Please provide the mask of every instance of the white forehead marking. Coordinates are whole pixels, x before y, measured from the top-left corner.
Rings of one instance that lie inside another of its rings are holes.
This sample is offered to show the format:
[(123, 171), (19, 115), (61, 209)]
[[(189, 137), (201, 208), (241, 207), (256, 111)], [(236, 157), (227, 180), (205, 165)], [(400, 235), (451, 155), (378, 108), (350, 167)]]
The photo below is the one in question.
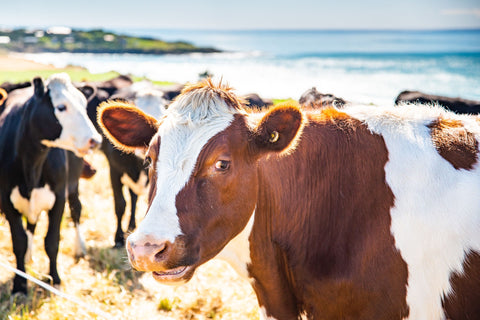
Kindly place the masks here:
[(128, 239), (134, 242), (148, 235), (160, 240), (166, 240), (173, 242), (177, 236), (182, 234), (176, 208), (176, 196), (183, 188), (191, 177), (198, 157), (205, 144), (214, 136), (228, 127), (234, 119), (234, 114), (238, 112), (227, 106), (225, 102), (217, 96), (209, 93), (192, 91), (179, 97), (166, 111), (166, 115), (158, 132), (161, 140), (161, 144), (157, 161), (157, 179), (156, 194), (148, 213), (135, 232)]
[[(86, 112), (87, 101), (83, 94), (77, 89), (72, 84), (69, 77), (66, 73), (59, 73), (51, 76), (46, 82), (52, 103), (55, 109), (55, 115), (62, 127), (61, 136), (54, 141), (43, 141), (41, 142), (50, 147), (58, 147), (73, 151), (80, 156), (87, 152), (90, 146), (90, 139), (93, 139), (101, 143), (101, 137), (89, 119)], [(66, 111), (61, 111), (57, 108), (62, 104), (66, 107)]]
[(438, 154), (431, 140), (430, 131), (427, 126), (440, 116), (447, 118), (460, 120), (478, 138), (480, 134), (479, 128), (474, 119), (449, 113), (434, 107), (420, 106), (407, 106), (399, 108), (361, 107), (357, 106), (344, 110), (350, 115), (366, 123), (370, 130), (382, 136), (388, 149), (388, 161), (385, 167), (386, 180), (395, 197), (394, 206), (391, 210), (391, 230), (396, 245), (408, 267), (407, 303), (410, 309), (409, 319), (444, 319), (445, 315), (442, 306), (442, 298), (451, 292), (450, 276), (455, 272), (462, 274), (465, 256), (471, 249), (480, 252), (480, 169), (477, 162), (472, 170), (457, 170)]

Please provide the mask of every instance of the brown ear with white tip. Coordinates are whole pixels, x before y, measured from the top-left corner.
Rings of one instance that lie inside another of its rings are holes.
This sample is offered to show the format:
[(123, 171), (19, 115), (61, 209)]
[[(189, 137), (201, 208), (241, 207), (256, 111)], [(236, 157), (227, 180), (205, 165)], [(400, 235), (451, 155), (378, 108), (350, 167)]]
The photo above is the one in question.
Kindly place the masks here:
[(98, 111), (97, 121), (105, 136), (119, 149), (126, 152), (134, 152), (138, 149), (146, 149), (152, 138), (157, 132), (159, 124), (155, 118), (146, 114), (132, 104), (118, 101), (107, 101), (100, 105)]
[(287, 153), (294, 149), (299, 136), (302, 130), (304, 121), (304, 116), (300, 109), (297, 105), (290, 103), (286, 104), (282, 104), (273, 108), (263, 116), (258, 125), (253, 131), (254, 136), (253, 143), (253, 149), (261, 154), (265, 152), (270, 152)]

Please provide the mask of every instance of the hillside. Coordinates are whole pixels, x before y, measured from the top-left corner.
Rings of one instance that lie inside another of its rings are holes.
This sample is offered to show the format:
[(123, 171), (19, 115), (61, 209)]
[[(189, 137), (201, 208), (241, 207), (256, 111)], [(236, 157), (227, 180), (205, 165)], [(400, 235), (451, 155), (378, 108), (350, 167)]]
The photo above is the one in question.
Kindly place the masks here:
[(72, 29), (65, 27), (58, 27), (45, 30), (38, 29), (32, 30), (21, 29), (5, 30), (0, 29), (0, 50), (28, 53), (49, 52), (94, 53), (122, 53), (163, 54), (202, 53), (220, 52), (220, 50), (208, 47), (198, 47), (184, 41), (168, 42), (157, 39), (145, 37), (134, 37), (105, 31), (101, 29), (89, 30), (88, 31)]

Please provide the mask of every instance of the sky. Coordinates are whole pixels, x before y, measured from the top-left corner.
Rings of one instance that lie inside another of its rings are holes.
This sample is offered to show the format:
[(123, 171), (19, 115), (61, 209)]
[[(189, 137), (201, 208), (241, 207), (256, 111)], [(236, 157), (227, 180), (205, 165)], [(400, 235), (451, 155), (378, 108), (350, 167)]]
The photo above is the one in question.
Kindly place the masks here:
[(480, 28), (480, 0), (334, 0), (330, 1), (314, 0), (244, 0), (240, 1), (226, 0), (184, 0), (180, 1), (148, 0), (100, 0), (96, 1), (36, 0), (22, 0), (18, 1), (2, 1), (0, 23), (0, 27), (39, 27), (62, 26), (89, 28), (99, 27), (106, 28), (147, 28), (170, 29), (223, 29), (227, 30), (246, 29), (426, 29), (459, 29)]

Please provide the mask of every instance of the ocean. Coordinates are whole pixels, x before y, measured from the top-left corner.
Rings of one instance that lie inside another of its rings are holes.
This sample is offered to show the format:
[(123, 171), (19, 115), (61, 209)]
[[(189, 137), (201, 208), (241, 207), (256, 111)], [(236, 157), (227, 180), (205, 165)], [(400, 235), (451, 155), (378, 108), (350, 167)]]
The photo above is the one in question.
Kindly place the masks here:
[(200, 30), (116, 29), (111, 31), (132, 35), (150, 36), (170, 41), (183, 40), (202, 46), (209, 46), (224, 50), (223, 53), (175, 55), (80, 54), (57, 53), (28, 54), (27, 58), (61, 67), (71, 64), (85, 67), (90, 71), (96, 73), (114, 70), (154, 79), (184, 83), (198, 81), (199, 74), (207, 71), (235, 88), (238, 94), (255, 92), (266, 98), (298, 99), (303, 92), (314, 86), (319, 92), (330, 93), (351, 101), (379, 104), (392, 104), (401, 90), (419, 90), (427, 93), (480, 100), (480, 30), (412, 31), (339, 31), (304, 30), (250, 30), (246, 31)]

